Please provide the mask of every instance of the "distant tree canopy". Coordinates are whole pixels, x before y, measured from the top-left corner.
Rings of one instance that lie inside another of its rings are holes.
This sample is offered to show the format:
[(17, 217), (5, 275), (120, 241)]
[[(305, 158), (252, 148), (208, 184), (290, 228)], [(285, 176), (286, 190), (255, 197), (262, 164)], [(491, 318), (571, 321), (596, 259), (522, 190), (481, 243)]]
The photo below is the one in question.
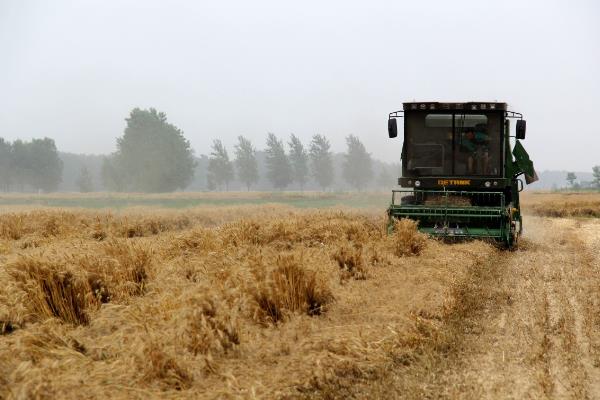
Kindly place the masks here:
[(578, 179), (577, 178), (574, 172), (568, 172), (566, 177), (567, 183), (568, 181), (569, 186), (573, 187), (576, 179)]
[(62, 177), (63, 164), (58, 155), (57, 149), (54, 140), (49, 138), (42, 139), (33, 139), (28, 145), (30, 149), (29, 153), (31, 173), (30, 178), (30, 185), (37, 189), (41, 189), (45, 191), (55, 191), (61, 181)]
[(208, 177), (209, 189), (219, 189), (224, 185), (226, 190), (228, 190), (229, 184), (234, 179), (234, 174), (233, 165), (229, 158), (228, 152), (220, 140), (213, 140), (212, 151), (210, 155), (208, 167)]
[[(231, 160), (228, 150), (220, 140), (214, 140), (208, 155), (194, 157), (189, 143), (178, 128), (168, 122), (165, 114), (152, 109), (147, 110), (133, 109), (128, 117), (122, 137), (117, 139), (117, 151), (109, 155), (88, 155), (58, 152), (52, 139), (16, 140), (12, 142), (0, 138), (0, 191), (76, 191), (85, 192), (97, 190), (117, 191), (164, 192), (180, 189), (197, 190), (269, 190), (290, 188), (294, 190), (347, 190), (394, 186), (399, 165), (373, 160), (359, 139), (353, 136), (346, 137), (347, 152), (333, 154), (328, 139), (323, 135), (314, 135), (309, 143), (304, 143), (293, 133), (284, 141), (272, 133), (268, 133), (266, 143), (259, 151), (246, 136), (239, 136)], [(588, 178), (580, 185), (584, 189), (599, 185)], [(579, 183), (575, 182), (572, 188), (580, 188)]]
[(593, 178), (593, 184), (598, 188), (600, 188), (600, 165), (598, 166), (594, 166), (592, 170)]
[(283, 142), (276, 137), (273, 133), (269, 133), (267, 139), (266, 157), (267, 177), (274, 187), (281, 190), (290, 184), (292, 179), (291, 172), (291, 166), (288, 158), (285, 152)]
[(298, 183), (302, 191), (308, 179), (309, 170), (308, 167), (308, 154), (299, 138), (293, 134), (291, 134), (289, 145), (290, 147), (290, 155), (289, 157), (291, 165), (292, 175), (292, 181)]
[(48, 192), (56, 190), (61, 181), (62, 177), (63, 164), (58, 155), (57, 149), (54, 140), (49, 138), (38, 139), (34, 139), (29, 142), (25, 142), (20, 140), (16, 140), (11, 144), (0, 137), (0, 185), (4, 191), (9, 191), (13, 185), (23, 192), (26, 186), (36, 191), (41, 190)]
[(12, 181), (12, 147), (10, 143), (6, 141), (2, 138), (0, 138), (0, 190), (5, 192), (9, 191)]
[(120, 192), (125, 190), (125, 186), (123, 178), (118, 171), (115, 160), (114, 156), (104, 157), (102, 164), (101, 173), (101, 177), (104, 187), (110, 191)]
[(363, 189), (371, 179), (373, 177), (372, 164), (371, 158), (364, 145), (356, 136), (351, 135), (346, 138), (347, 146), (347, 151), (343, 168), (343, 176), (346, 181), (355, 188), (359, 190)]
[(166, 192), (185, 188), (190, 182), (193, 177), (195, 165), (193, 154), (189, 141), (185, 138), (182, 131), (173, 125), (167, 122), (166, 114), (152, 108), (145, 110), (136, 108), (131, 111), (123, 136), (117, 139), (117, 150), (111, 157), (106, 159), (102, 175), (106, 186), (115, 189), (144, 192)]
[(81, 170), (78, 178), (76, 182), (76, 184), (79, 188), (80, 192), (85, 193), (93, 191), (93, 182), (92, 177), (87, 167), (83, 166)]
[(249, 140), (242, 136), (238, 136), (238, 143), (235, 147), (235, 153), (236, 157), (235, 162), (237, 170), (238, 179), (245, 184), (245, 185), (249, 192), (251, 186), (257, 182), (259, 178), (258, 171), (258, 165), (256, 157), (256, 151)]
[(330, 144), (325, 136), (317, 134), (313, 136), (311, 143), (309, 152), (311, 163), (311, 168), (313, 177), (322, 189), (330, 187), (333, 182), (334, 175), (332, 157), (330, 149)]

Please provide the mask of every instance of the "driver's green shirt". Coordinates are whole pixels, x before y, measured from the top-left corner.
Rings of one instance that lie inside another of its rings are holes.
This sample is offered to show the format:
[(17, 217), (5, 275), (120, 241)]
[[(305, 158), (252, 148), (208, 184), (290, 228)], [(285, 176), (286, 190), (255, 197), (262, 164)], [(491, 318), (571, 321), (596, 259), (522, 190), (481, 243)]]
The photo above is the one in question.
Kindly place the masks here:
[(475, 152), (478, 146), (485, 145), (487, 145), (488, 140), (488, 136), (486, 133), (482, 132), (476, 132), (475, 131), (473, 139), (466, 138), (465, 137), (462, 143), (462, 145), (470, 152)]

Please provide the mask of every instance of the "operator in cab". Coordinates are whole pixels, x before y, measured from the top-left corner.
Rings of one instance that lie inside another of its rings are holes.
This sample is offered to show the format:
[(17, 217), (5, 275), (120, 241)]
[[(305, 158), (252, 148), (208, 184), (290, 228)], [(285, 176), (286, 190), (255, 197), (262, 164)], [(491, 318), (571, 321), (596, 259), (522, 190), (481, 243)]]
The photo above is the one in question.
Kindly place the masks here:
[(468, 154), (467, 163), (467, 174), (486, 175), (490, 174), (490, 162), (489, 137), (487, 133), (485, 124), (478, 124), (473, 128), (467, 128), (462, 134), (463, 136), (461, 142), (461, 151)]

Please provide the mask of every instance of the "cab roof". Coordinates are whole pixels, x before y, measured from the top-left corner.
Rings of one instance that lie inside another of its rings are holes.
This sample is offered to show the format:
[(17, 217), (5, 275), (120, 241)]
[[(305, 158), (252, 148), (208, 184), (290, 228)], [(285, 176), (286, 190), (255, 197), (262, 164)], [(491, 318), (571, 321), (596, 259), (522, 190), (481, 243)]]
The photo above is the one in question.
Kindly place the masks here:
[(497, 102), (405, 102), (403, 105), (403, 111), (424, 111), (437, 110), (442, 111), (446, 110), (457, 111), (507, 111), (507, 103)]

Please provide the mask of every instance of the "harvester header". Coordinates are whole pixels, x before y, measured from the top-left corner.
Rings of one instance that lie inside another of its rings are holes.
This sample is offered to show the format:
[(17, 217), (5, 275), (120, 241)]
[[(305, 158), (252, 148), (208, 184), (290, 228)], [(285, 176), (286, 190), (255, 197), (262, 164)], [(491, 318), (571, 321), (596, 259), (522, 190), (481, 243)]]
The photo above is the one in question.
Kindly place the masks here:
[[(410, 218), (418, 221), (420, 230), (436, 236), (491, 238), (504, 242), (509, 247), (515, 245), (522, 228), (522, 219), (520, 211), (519, 194), (524, 185), (519, 175), (524, 175), (527, 184), (538, 180), (532, 162), (520, 141), (525, 138), (526, 124), (522, 114), (508, 110), (507, 103), (498, 102), (403, 102), (403, 110), (390, 113), (388, 119), (388, 132), (391, 139), (398, 135), (398, 119), (403, 118), (402, 176), (397, 180), (402, 189), (393, 191), (392, 203), (388, 210), (391, 228), (396, 218)], [(511, 135), (510, 119), (516, 119), (514, 134)], [(514, 143), (511, 147), (511, 137)]]

